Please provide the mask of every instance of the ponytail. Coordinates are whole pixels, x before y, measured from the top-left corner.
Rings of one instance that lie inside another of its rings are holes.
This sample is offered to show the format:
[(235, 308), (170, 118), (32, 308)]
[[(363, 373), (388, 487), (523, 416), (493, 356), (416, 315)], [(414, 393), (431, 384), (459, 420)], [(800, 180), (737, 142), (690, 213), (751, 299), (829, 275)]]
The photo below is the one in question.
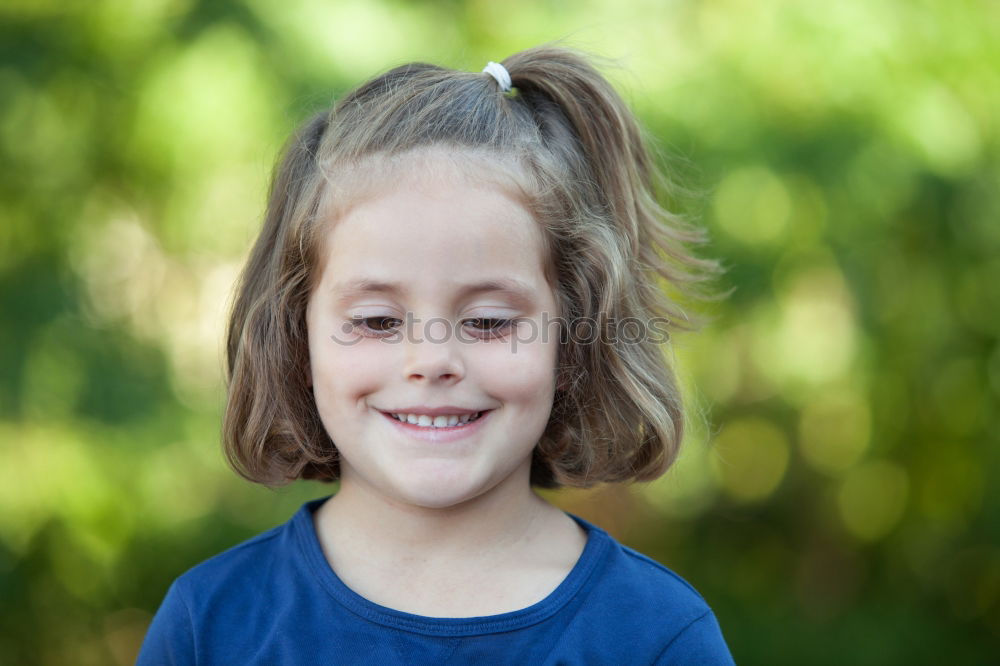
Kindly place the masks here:
[[(669, 285), (682, 295), (703, 296), (695, 287), (719, 271), (718, 263), (697, 258), (685, 246), (705, 242), (704, 233), (663, 207), (658, 200), (668, 183), (655, 164), (638, 121), (612, 86), (584, 57), (563, 48), (542, 47), (518, 53), (504, 61), (518, 95), (512, 102), (526, 106), (534, 117), (545, 151), (564, 165), (575, 210), (565, 213), (568, 226), (552, 228), (564, 315), (573, 327), (575, 321), (607, 331), (621, 331), (622, 321), (639, 319), (647, 334), (657, 316), (665, 319), (664, 330), (693, 330), (701, 323), (665, 294), (662, 287)], [(567, 426), (540, 445), (541, 455), (558, 460), (555, 482), (587, 486), (591, 477), (605, 481), (648, 480), (660, 476), (676, 457), (683, 434), (683, 408), (677, 380), (655, 340), (638, 343), (614, 338), (607, 344), (564, 344), (555, 410)], [(595, 446), (579, 447), (578, 440), (595, 442)]]
[[(504, 61), (520, 98), (532, 111), (550, 150), (567, 152), (561, 147), (568, 129), (578, 153), (566, 161), (582, 170), (576, 178), (592, 179), (602, 204), (613, 218), (619, 231), (628, 239), (631, 252), (640, 258), (644, 266), (652, 269), (673, 285), (693, 285), (721, 272), (718, 262), (693, 257), (684, 244), (703, 244), (707, 240), (703, 230), (664, 208), (658, 200), (672, 187), (653, 160), (646, 136), (631, 110), (607, 80), (586, 58), (571, 50), (554, 47), (539, 47), (517, 53)], [(696, 319), (669, 307), (677, 329), (697, 329)], [(656, 247), (679, 266), (672, 266), (654, 252)]]

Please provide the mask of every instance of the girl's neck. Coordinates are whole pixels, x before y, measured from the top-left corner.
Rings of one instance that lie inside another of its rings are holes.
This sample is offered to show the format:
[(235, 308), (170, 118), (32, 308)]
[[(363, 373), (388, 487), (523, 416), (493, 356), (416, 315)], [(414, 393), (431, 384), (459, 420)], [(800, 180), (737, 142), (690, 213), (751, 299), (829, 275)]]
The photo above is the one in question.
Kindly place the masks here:
[(471, 617), (492, 615), (525, 608), (545, 598), (564, 580), (578, 560), (586, 544), (586, 533), (568, 516), (533, 493), (525, 478), (517, 493), (511, 485), (447, 509), (427, 509), (382, 500), (349, 483), (321, 507), (314, 518), (320, 544), (330, 566), (347, 586), (368, 600), (393, 609), (433, 617)]
[(532, 538), (543, 522), (561, 512), (536, 495), (529, 487), (515, 488), (508, 483), (489, 493), (454, 506), (439, 509), (409, 505), (370, 492), (365, 486), (358, 484), (343, 484), (339, 492), (323, 505), (317, 517), (317, 526), (323, 536), (335, 541), (338, 550), (347, 548), (393, 556), (413, 557), (416, 553), (439, 560), (479, 558), (503, 553)]

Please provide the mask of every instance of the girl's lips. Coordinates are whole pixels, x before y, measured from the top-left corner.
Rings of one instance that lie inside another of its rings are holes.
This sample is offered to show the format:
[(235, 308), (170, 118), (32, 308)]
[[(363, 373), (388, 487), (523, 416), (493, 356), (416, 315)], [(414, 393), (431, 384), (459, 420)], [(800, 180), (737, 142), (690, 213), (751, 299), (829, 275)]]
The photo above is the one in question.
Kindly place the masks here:
[(460, 440), (473, 435), (481, 429), (484, 422), (488, 420), (493, 410), (483, 410), (478, 418), (465, 424), (458, 424), (454, 426), (437, 427), (429, 426), (420, 426), (400, 421), (388, 413), (381, 412), (382, 416), (389, 421), (391, 425), (407, 436), (425, 441), (445, 443)]

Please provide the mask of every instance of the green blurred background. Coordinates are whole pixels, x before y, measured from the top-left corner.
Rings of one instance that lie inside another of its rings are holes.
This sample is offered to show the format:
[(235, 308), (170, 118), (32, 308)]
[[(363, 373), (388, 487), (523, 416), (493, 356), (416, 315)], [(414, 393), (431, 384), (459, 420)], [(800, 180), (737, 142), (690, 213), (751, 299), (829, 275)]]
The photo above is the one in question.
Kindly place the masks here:
[(735, 294), (707, 311), (718, 318), (706, 331), (676, 340), (694, 421), (681, 462), (662, 480), (644, 486), (555, 493), (553, 499), (685, 575), (713, 605), (739, 664), (986, 664), (1000, 653), (1000, 449), (998, 445), (1000, 376), (1000, 2), (706, 0), (463, 1), (426, 2), (284, 0), (67, 2), (3, 0), (0, 17), (0, 659), (5, 664), (129, 664), (170, 581), (190, 566), (289, 517), (303, 500), (329, 493), (330, 487), (303, 482), (276, 492), (242, 483), (226, 466), (219, 450), (222, 326), (231, 287), (260, 222), (266, 177), (284, 137), (309, 113), (389, 66), (419, 59), (470, 70), (553, 38), (621, 61), (609, 74), (702, 196), (682, 204), (704, 218)]

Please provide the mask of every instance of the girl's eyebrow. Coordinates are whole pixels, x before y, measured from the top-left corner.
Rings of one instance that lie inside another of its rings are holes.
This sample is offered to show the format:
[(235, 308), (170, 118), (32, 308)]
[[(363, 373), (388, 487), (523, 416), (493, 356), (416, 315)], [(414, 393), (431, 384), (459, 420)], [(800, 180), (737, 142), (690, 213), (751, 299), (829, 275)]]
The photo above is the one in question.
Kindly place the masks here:
[[(485, 293), (497, 293), (509, 296), (518, 303), (530, 305), (535, 303), (536, 290), (524, 281), (514, 278), (499, 278), (479, 281), (461, 286), (458, 293), (459, 298)], [(406, 287), (398, 283), (387, 282), (375, 279), (362, 277), (336, 283), (331, 287), (331, 291), (337, 294), (337, 301), (342, 302), (364, 294), (378, 293), (398, 296), (407, 292)]]

